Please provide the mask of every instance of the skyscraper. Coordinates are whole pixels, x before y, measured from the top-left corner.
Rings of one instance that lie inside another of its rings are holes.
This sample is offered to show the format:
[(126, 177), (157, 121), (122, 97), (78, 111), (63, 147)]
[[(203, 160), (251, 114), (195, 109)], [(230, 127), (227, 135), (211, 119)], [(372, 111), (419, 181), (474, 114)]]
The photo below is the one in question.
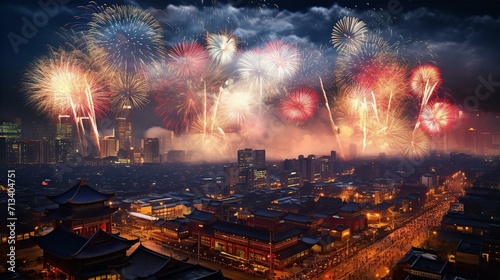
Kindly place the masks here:
[(9, 121), (5, 121), (0, 124), (0, 158), (0, 162), (7, 163), (14, 163), (18, 162), (19, 145), (18, 143), (21, 138), (22, 127), (22, 123), (20, 118), (16, 118), (13, 122)]
[(157, 138), (148, 138), (144, 139), (144, 163), (158, 163), (160, 162), (159, 157), (160, 153), (159, 152), (159, 139)]
[(59, 140), (63, 139), (68, 140), (72, 140), (73, 138), (73, 124), (70, 116), (68, 115), (59, 115), (58, 119), (58, 123), (55, 124), (56, 128), (55, 139)]
[(124, 149), (122, 150), (128, 151), (132, 145), (132, 124), (128, 117), (116, 117), (115, 120), (115, 137), (118, 141), (119, 149)]
[(262, 169), (266, 167), (265, 160), (265, 150), (254, 150), (249, 148), (245, 148), (247, 149), (237, 151), (238, 158), (239, 180), (240, 183), (248, 183), (248, 179), (252, 168), (257, 168)]
[(101, 147), (101, 156), (106, 157), (113, 156), (117, 156), (118, 147), (117, 142), (117, 141), (114, 136), (105, 136), (104, 138), (103, 136)]

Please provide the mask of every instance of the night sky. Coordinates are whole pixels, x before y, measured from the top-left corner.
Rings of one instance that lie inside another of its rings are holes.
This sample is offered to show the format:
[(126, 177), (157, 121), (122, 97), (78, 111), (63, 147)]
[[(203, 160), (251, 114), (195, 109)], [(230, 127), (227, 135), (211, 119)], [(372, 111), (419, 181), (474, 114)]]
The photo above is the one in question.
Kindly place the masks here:
[[(275, 38), (280, 38), (292, 43), (310, 44), (322, 50), (333, 66), (336, 54), (330, 42), (331, 30), (335, 23), (344, 16), (358, 17), (365, 22), (370, 30), (378, 29), (398, 40), (415, 43), (417, 47), (432, 52), (421, 54), (423, 60), (432, 59), (442, 72), (442, 91), (455, 103), (463, 106), (466, 98), (474, 95), (478, 86), (483, 94), (476, 107), (481, 111), (495, 113), (500, 112), (500, 21), (497, 1), (401, 1), (399, 6), (396, 1), (294, 1), (204, 0), (187, 1), (95, 1), (99, 4), (130, 4), (160, 14), (159, 18), (165, 31), (166, 47), (182, 40), (201, 40), (207, 31), (214, 32), (218, 30), (231, 31), (240, 36), (240, 47), (249, 48)], [(0, 3), (2, 14), (2, 74), (1, 87), (2, 93), (0, 119), (8, 120), (16, 116), (22, 116), (24, 124), (44, 117), (29, 107), (21, 93), (21, 79), (24, 72), (29, 71), (29, 63), (47, 53), (47, 45), (56, 45), (60, 42), (55, 34), (59, 29), (80, 22), (74, 17), (82, 14), (84, 6), (90, 2), (65, 0), (66, 4), (57, 5), (57, 9), (28, 39), (23, 36), (24, 18), (33, 23), (33, 15), (44, 10), (36, 1), (7, 0)], [(153, 126), (162, 126), (161, 120), (148, 110), (155, 107), (153, 103), (144, 109), (136, 112), (135, 123), (144, 130)], [(16, 45), (11, 42), (13, 34), (23, 37), (24, 41)], [(481, 86), (486, 79), (492, 81), (490, 85)], [(390, 19), (381, 19), (381, 15), (390, 15)]]

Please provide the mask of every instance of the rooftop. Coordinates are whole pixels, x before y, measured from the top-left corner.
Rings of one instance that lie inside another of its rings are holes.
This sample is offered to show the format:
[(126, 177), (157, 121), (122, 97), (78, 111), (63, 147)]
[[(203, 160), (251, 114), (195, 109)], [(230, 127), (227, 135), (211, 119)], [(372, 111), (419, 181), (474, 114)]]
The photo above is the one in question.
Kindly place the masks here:
[(83, 204), (107, 201), (116, 195), (115, 193), (104, 193), (100, 192), (89, 186), (81, 179), (77, 184), (68, 190), (60, 194), (56, 195), (50, 195), (46, 197), (57, 204), (64, 204), (68, 203), (75, 204)]
[(210, 228), (223, 232), (233, 234), (263, 241), (269, 242), (271, 234), (274, 242), (279, 242), (295, 236), (299, 236), (302, 232), (299, 228), (292, 228), (287, 230), (270, 232), (269, 229), (253, 227), (222, 221), (218, 221), (211, 225), (210, 224)]
[[(89, 238), (77, 234), (68, 229), (63, 226), (58, 226), (46, 235), (40, 236), (32, 237), (33, 241), (43, 250), (64, 259), (82, 259), (91, 258), (129, 249), (133, 244), (137, 243), (138, 239), (130, 240), (111, 234), (100, 229)], [(61, 241), (64, 240), (64, 246), (61, 246)]]

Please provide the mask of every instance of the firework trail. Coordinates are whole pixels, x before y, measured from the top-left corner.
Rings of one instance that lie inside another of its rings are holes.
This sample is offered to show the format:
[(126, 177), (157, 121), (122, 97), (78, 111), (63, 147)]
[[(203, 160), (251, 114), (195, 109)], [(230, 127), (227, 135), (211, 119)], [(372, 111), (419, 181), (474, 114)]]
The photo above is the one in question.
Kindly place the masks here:
[(171, 130), (178, 135), (190, 131), (189, 126), (203, 114), (200, 109), (203, 105), (203, 100), (200, 94), (195, 90), (187, 86), (180, 85), (177, 89), (179, 91), (172, 93), (163, 93), (155, 95), (155, 100), (159, 103), (156, 107), (156, 111), (163, 120), (167, 129)]
[(440, 77), (440, 73), (436, 66), (429, 65), (425, 65), (418, 67), (412, 72), (411, 81), (411, 86), (414, 92), (421, 95), (421, 100), (420, 107), (417, 120), (415, 126), (414, 130), (418, 129), (421, 123), (421, 118), (422, 112), (424, 108), (428, 103), (433, 93), (435, 88), (439, 85), (441, 81)]
[(338, 134), (335, 123), (334, 122), (332, 113), (330, 108), (329, 103), (326, 92), (323, 85), (322, 79), (323, 78), (319, 77), (320, 84), (323, 95), (325, 99), (325, 105), (328, 111), (331, 128), (335, 136), (340, 149), (340, 153), (343, 160), (345, 160), (345, 156), (343, 150)]
[(95, 8), (91, 14), (91, 18), (87, 25), (89, 27), (87, 39), (89, 52), (93, 54), (97, 53), (100, 54), (104, 53), (107, 63), (114, 66), (118, 70), (130, 72), (137, 72), (148, 64), (156, 61), (164, 55), (165, 50), (163, 45), (164, 41), (160, 24), (150, 13), (144, 11), (138, 7), (132, 6), (113, 5), (104, 7), (94, 7), (88, 6), (88, 10)]

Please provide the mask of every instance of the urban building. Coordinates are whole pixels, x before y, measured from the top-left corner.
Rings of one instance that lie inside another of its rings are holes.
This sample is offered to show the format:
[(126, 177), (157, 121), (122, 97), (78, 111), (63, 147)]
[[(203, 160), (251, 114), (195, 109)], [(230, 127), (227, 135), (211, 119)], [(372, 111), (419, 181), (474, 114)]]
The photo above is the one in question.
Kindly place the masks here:
[(157, 138), (147, 138), (143, 140), (144, 163), (160, 163), (159, 141), (159, 139)]

